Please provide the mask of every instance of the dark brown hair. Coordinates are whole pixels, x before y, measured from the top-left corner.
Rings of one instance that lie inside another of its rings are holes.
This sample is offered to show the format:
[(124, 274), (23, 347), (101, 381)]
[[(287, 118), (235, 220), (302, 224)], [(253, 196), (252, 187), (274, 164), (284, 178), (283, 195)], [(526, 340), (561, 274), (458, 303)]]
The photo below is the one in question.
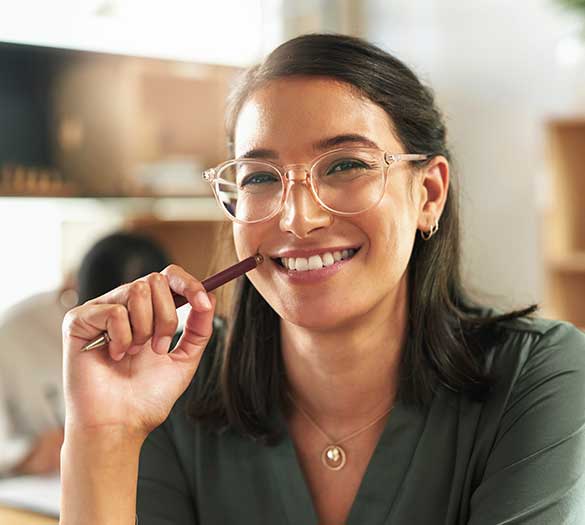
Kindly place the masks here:
[[(488, 347), (497, 343), (502, 332), (499, 328), (504, 321), (529, 315), (537, 310), (537, 305), (499, 315), (470, 298), (463, 286), (460, 271), (460, 241), (457, 181), (452, 176), (439, 231), (426, 243), (417, 235), (408, 269), (409, 295), (408, 340), (402, 354), (398, 398), (405, 403), (421, 406), (430, 402), (439, 384), (477, 400), (486, 399), (496, 379), (487, 372), (483, 358)], [(272, 52), (262, 63), (247, 70), (228, 99), (226, 122), (228, 140), (233, 153), (234, 128), (239, 111), (251, 93), (268, 82), (290, 76), (321, 76), (343, 82), (385, 110), (391, 120), (394, 133), (408, 152), (430, 154), (431, 158), (440, 155), (451, 161), (443, 119), (434, 102), (434, 95), (405, 64), (381, 49), (359, 38), (333, 34), (308, 34), (287, 41)], [(239, 282), (225, 340), (219, 341), (203, 380), (198, 386), (189, 408), (192, 418), (205, 421), (216, 428), (231, 428), (245, 435), (269, 441), (276, 435), (271, 425), (271, 413), (282, 403), (285, 378), (280, 348), (279, 317), (245, 277)], [(413, 170), (425, 164), (427, 160), (413, 164)]]

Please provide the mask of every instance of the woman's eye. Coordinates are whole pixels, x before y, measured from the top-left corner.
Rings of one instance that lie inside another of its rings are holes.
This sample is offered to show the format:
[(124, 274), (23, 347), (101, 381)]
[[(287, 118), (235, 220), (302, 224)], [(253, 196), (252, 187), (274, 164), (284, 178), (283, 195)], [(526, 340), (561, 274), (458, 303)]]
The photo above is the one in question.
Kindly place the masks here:
[(277, 180), (274, 174), (268, 173), (254, 173), (244, 177), (240, 183), (240, 188), (249, 185), (257, 185), (271, 183), (275, 182)]
[(362, 162), (358, 160), (348, 159), (348, 160), (341, 161), (334, 164), (329, 168), (328, 173), (340, 172), (353, 169), (363, 169), (368, 167)]

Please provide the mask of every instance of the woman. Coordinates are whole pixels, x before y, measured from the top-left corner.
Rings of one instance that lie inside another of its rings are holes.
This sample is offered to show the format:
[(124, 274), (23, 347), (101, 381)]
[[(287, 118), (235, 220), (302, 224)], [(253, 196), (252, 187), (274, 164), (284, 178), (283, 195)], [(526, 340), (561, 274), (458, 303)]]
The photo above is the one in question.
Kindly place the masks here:
[[(584, 518), (585, 336), (568, 323), (529, 318), (536, 307), (500, 315), (473, 302), (464, 292), (459, 274), (458, 209), (444, 127), (430, 92), (403, 63), (363, 40), (337, 35), (307, 35), (286, 42), (248, 72), (231, 96), (227, 124), (233, 160), (205, 173), (232, 225), (238, 258), (261, 252), (266, 261), (240, 281), (226, 339), (219, 329), (210, 343), (215, 301), (195, 278), (176, 265), (114, 290), (70, 312), (64, 324), (67, 421), (63, 460), (62, 523), (131, 523), (136, 510), (140, 524), (187, 523), (447, 523), (575, 523)], [(166, 353), (177, 322), (171, 291), (184, 295), (192, 307), (184, 333), (172, 353)], [(79, 349), (106, 329), (112, 340), (107, 350), (80, 354)]]

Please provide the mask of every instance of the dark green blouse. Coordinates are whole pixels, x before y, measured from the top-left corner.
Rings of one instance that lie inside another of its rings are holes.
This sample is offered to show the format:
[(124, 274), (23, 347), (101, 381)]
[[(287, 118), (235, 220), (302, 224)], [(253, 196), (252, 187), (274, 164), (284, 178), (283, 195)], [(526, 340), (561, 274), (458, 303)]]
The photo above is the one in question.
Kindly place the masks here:
[[(348, 518), (347, 525), (382, 524), (555, 524), (585, 524), (585, 334), (566, 322), (539, 319), (508, 321), (505, 342), (489, 350), (489, 364), (499, 377), (495, 391), (487, 402), (473, 402), (442, 386), (426, 410), (416, 410), (398, 402), (393, 409), (366, 472)], [(150, 434), (141, 451), (136, 514), (140, 525), (198, 524), (276, 524), (307, 525), (317, 523), (313, 505), (289, 435), (270, 448), (228, 432), (219, 436), (188, 420), (184, 411), (189, 389), (177, 402), (168, 419)]]

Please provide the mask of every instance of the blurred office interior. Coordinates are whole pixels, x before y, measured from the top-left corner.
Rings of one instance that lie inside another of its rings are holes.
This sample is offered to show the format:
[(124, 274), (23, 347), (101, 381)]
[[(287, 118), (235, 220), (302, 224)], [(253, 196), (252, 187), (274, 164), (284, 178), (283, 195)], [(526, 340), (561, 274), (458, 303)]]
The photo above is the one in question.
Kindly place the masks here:
[(585, 210), (579, 200), (585, 189), (585, 11), (568, 7), (560, 0), (319, 0), (235, 0), (142, 2), (138, 0), (0, 0), (0, 222), (2, 245), (0, 312), (33, 293), (59, 287), (94, 240), (123, 226), (151, 233), (167, 247), (176, 261), (202, 279), (214, 263), (209, 259), (224, 220), (199, 176), (202, 170), (226, 159), (223, 131), (223, 101), (235, 74), (290, 37), (307, 32), (331, 31), (363, 36), (408, 63), (432, 87), (445, 114), (461, 190), (464, 273), (468, 285), (489, 302), (509, 309), (535, 302), (543, 304), (543, 315), (568, 319), (585, 327)]

